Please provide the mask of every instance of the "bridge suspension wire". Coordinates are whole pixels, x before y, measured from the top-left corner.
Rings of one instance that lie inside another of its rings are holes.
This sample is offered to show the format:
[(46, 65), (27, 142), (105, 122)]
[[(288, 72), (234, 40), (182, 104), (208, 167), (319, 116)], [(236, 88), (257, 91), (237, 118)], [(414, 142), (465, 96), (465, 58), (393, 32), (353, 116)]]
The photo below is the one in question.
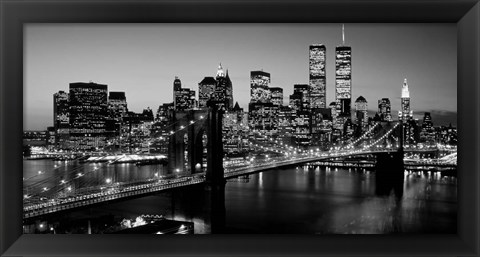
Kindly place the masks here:
[[(168, 136), (172, 136), (176, 134), (178, 132), (182, 131), (186, 128), (195, 124), (198, 122), (205, 121), (205, 117), (206, 116), (202, 115), (198, 118), (200, 119), (193, 120), (189, 120), (188, 124), (185, 125), (187, 126), (180, 126), (180, 128), (176, 130), (168, 129), (175, 126), (179, 124), (180, 122), (180, 120), (178, 120), (172, 123), (167, 124), (166, 126), (161, 129), (162, 131), (167, 132), (168, 132)], [(154, 137), (158, 137), (158, 135), (156, 135), (163, 132), (156, 132), (156, 133), (154, 136)]]
[[(303, 149), (292, 146), (289, 147), (286, 143), (285, 145), (281, 142), (279, 142), (277, 138), (272, 137), (268, 135), (264, 135), (260, 132), (256, 131), (253, 131), (253, 133), (258, 135), (262, 137), (268, 141), (272, 141), (272, 143), (276, 143), (277, 144), (276, 147), (281, 149), (286, 150), (290, 152), (293, 151), (290, 149), (295, 149), (296, 151), (303, 152)], [(254, 144), (258, 145), (258, 143), (256, 141)], [(250, 141), (253, 141), (251, 140), (253, 139), (249, 138)], [(265, 145), (267, 145), (266, 142)], [(277, 145), (280, 144), (280, 146)]]
[[(50, 171), (53, 172), (65, 167), (55, 165), (53, 169), (48, 171), (40, 171), (39, 173), (27, 178), (22, 179), (25, 183), (33, 179), (46, 174), (50, 175), (45, 178), (28, 185), (24, 185), (24, 201), (32, 198), (53, 197), (57, 197), (67, 192), (71, 192), (71, 198), (88, 189), (97, 190), (104, 185), (103, 183), (106, 178), (103, 174), (99, 182), (98, 177), (93, 177), (89, 176), (91, 173), (98, 172), (104, 173), (104, 169), (108, 165), (100, 165), (101, 169), (94, 167), (93, 169), (86, 171), (84, 166), (79, 166), (68, 169), (63, 174), (51, 175)], [(198, 119), (189, 120), (187, 124), (180, 126), (178, 129), (170, 131), (169, 136), (175, 135), (177, 133), (196, 123), (205, 121), (205, 115), (201, 115)], [(165, 130), (179, 124), (181, 121), (180, 120), (169, 124), (161, 130)], [(135, 182), (133, 183), (143, 182), (143, 179)], [(69, 162), (64, 165), (69, 167)]]
[[(24, 176), (23, 181), (27, 181), (33, 179), (42, 175), (45, 175), (47, 172), (47, 171), (39, 171), (38, 173), (32, 176), (25, 178)], [(65, 163), (63, 166), (62, 164), (60, 165), (54, 164), (54, 166), (52, 170), (48, 170), (48, 171), (49, 172), (54, 171), (63, 167), (67, 167), (70, 162), (65, 162)], [(74, 161), (79, 159), (83, 157), (84, 156), (81, 156), (71, 160), (69, 161)]]
[(349, 144), (344, 147), (340, 148), (340, 150), (344, 149), (348, 149), (352, 147), (356, 144), (361, 140), (362, 140), (372, 132), (380, 123), (378, 122), (376, 122), (374, 126), (373, 126), (368, 130), (360, 137), (351, 143)]
[[(28, 186), (29, 189), (34, 190), (34, 192), (32, 192), (32, 196), (42, 196), (47, 194), (49, 195), (53, 195), (61, 190), (66, 189), (76, 180), (98, 170), (95, 166), (92, 171), (86, 171), (86, 172), (81, 169), (84, 167), (79, 166), (79, 167), (68, 172), (67, 174), (62, 174), (65, 176), (55, 176), (48, 179), (43, 180), (36, 184)], [(65, 177), (74, 177), (70, 179), (66, 179)], [(49, 187), (52, 183), (54, 186)]]
[(374, 146), (381, 141), (390, 135), (396, 128), (401, 123), (396, 123), (398, 124), (395, 124), (393, 128), (392, 128), (386, 133), (378, 139), (371, 144), (364, 147), (365, 148), (372, 148), (370, 147)]
[[(57, 175), (55, 176), (48, 176), (45, 178), (30, 184), (30, 185), (25, 186), (28, 188), (33, 188), (45, 185), (45, 184), (54, 182), (56, 179), (61, 178), (61, 175)], [(79, 166), (77, 167), (67, 171), (69, 173), (74, 173), (78, 170), (82, 168), (82, 167)], [(48, 175), (46, 174), (48, 173), (44, 172), (40, 174), (38, 174), (38, 176), (43, 175)], [(55, 170), (61, 168), (59, 167), (57, 168), (53, 169)]]

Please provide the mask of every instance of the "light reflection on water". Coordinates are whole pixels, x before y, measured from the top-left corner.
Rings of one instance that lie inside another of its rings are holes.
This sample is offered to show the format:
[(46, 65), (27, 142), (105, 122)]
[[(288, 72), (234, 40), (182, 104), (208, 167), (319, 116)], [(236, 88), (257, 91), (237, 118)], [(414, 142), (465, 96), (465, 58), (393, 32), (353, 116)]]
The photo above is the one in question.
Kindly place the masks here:
[(380, 197), (375, 195), (375, 173), (359, 170), (320, 168), (311, 169), (295, 168), (264, 172), (260, 175), (251, 175), (248, 183), (228, 182), (226, 189), (226, 226), (243, 233), (316, 233), (320, 234), (337, 233), (341, 234), (350, 233), (370, 234), (404, 232), (441, 233), (456, 233), (456, 221), (457, 199), (455, 178), (428, 177), (420, 175), (409, 175), (405, 177), (404, 194), (401, 200), (397, 201), (394, 196)]
[[(403, 199), (397, 201), (394, 196), (380, 197), (375, 195), (375, 173), (360, 169), (351, 169), (320, 167), (311, 168), (303, 167), (290, 167), (251, 175), (246, 179), (228, 180), (225, 190), (226, 228), (228, 233), (270, 233), (349, 234), (353, 233), (368, 234), (403, 232), (424, 233), (456, 233), (457, 205), (457, 192), (456, 177), (442, 177), (436, 173), (427, 174), (405, 172)], [(202, 197), (195, 194), (188, 195), (189, 201), (172, 203), (170, 192), (158, 194), (73, 212), (67, 215), (73, 219), (112, 214), (122, 218), (134, 218), (142, 214), (161, 214), (171, 218), (195, 222), (195, 233), (206, 231), (208, 226), (198, 214), (200, 207), (194, 204)], [(111, 165), (85, 176), (85, 179), (112, 177), (115, 182), (142, 180), (154, 177), (156, 172), (165, 173), (159, 166), (137, 166), (130, 164)], [(31, 177), (40, 170), (48, 171), (54, 169), (55, 162), (44, 160), (40, 161), (24, 161), (24, 177)], [(85, 172), (105, 164), (73, 164), (64, 163), (52, 172), (68, 178), (72, 170)], [(28, 183), (34, 183), (41, 179), (40, 176), (31, 179)]]

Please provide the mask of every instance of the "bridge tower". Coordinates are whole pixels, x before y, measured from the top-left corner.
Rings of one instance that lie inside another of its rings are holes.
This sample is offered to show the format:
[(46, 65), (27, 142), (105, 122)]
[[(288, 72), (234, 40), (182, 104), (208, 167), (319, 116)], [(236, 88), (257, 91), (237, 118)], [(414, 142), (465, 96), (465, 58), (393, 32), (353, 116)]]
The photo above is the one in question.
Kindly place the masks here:
[[(203, 171), (203, 149), (204, 149), (202, 140), (203, 136), (207, 134), (208, 126), (208, 122), (206, 118), (208, 111), (204, 110), (189, 110), (187, 111), (175, 111), (172, 116), (173, 120), (171, 127), (171, 129), (175, 133), (169, 137), (168, 154), (168, 174), (183, 175), (189, 175)], [(192, 120), (195, 123), (191, 124)]]
[[(186, 191), (198, 195), (203, 195), (202, 207), (204, 226), (201, 230), (205, 233), (221, 233), (225, 225), (225, 188), (226, 180), (224, 179), (223, 158), (222, 125), (223, 115), (224, 111), (212, 103), (208, 109), (200, 110), (194, 110), (183, 112), (175, 112), (174, 126), (172, 129), (176, 133), (170, 137), (168, 155), (169, 163), (168, 174), (176, 174), (189, 175), (197, 172), (198, 163), (202, 166), (202, 171), (205, 171), (205, 183), (203, 187), (195, 187), (191, 188)], [(206, 170), (203, 166), (203, 151), (205, 147), (203, 143), (204, 136), (206, 136), (207, 143), (206, 147), (207, 151)], [(192, 125), (189, 121), (195, 121)]]
[(207, 125), (207, 135), (208, 139), (207, 144), (207, 163), (205, 187), (205, 192), (204, 217), (205, 223), (209, 225), (210, 234), (221, 233), (224, 231), (225, 223), (225, 187), (226, 181), (224, 177), (223, 158), (222, 125), (223, 115), (224, 111), (213, 104), (208, 112)]
[(207, 159), (206, 180), (207, 184), (216, 185), (225, 184), (223, 164), (223, 149), (222, 134), (223, 110), (219, 109), (215, 106), (211, 106), (208, 113), (207, 122)]
[(378, 153), (376, 156), (376, 162), (375, 166), (376, 174), (376, 195), (389, 195), (393, 189), (393, 191), (397, 199), (401, 199), (403, 195), (404, 177), (404, 165), (403, 134), (403, 123), (401, 120), (398, 127), (399, 133), (399, 147), (397, 151), (388, 152), (384, 153)]

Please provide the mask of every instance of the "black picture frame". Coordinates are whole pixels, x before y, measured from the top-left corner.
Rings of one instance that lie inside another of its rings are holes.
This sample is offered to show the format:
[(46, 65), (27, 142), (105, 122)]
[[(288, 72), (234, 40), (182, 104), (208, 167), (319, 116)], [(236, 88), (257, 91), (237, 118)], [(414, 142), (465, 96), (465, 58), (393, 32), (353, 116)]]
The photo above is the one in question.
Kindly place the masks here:
[[(9, 256), (212, 256), (373, 256), (478, 256), (480, 252), (479, 239), (479, 116), (480, 5), (477, 0), (391, 0), (387, 1), (371, 0), (298, 0), (273, 0), (249, 1), (203, 0), (113, 1), (69, 0), (65, 1), (49, 0), (0, 0), (1, 33), (0, 142), (0, 255)], [(458, 128), (459, 134), (458, 185), (459, 208), (458, 215), (458, 233), (454, 235), (346, 235), (313, 236), (299, 235), (204, 235), (182, 236), (118, 235), (22, 235), (22, 156), (23, 98), (23, 23), (79, 23), (130, 23), (199, 22), (254, 23), (273, 22), (290, 23), (319, 22), (446, 23), (457, 23), (458, 93)]]

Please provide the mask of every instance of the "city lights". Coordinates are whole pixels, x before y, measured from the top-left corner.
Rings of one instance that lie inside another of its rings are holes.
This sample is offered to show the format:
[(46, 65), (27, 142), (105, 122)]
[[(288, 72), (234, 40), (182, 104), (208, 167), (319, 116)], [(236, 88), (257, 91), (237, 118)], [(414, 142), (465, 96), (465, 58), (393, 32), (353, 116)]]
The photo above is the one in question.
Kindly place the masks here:
[[(344, 205), (345, 194), (330, 193), (331, 185), (340, 185), (344, 191), (351, 187), (374, 197), (374, 185), (381, 158), (392, 158), (400, 164), (406, 183), (415, 178), (442, 179), (443, 173), (435, 171), (444, 169), (456, 175), (457, 155), (457, 127), (437, 125), (437, 110), (413, 115), (413, 111), (424, 110), (418, 104), (421, 83), (417, 73), (410, 75), (410, 89), (404, 77), (392, 77), (390, 84), (398, 83), (398, 92), (374, 95), (364, 83), (352, 84), (353, 59), (360, 55), (354, 55), (343, 39), (341, 44), (330, 51), (332, 67), (327, 68), (327, 45), (319, 43), (304, 46), (304, 70), (303, 81), (282, 81), (285, 75), (279, 73), (276, 67), (267, 67), (275, 73), (264, 71), (261, 66), (256, 70), (238, 71), (236, 63), (230, 66), (233, 82), (242, 75), (247, 84), (238, 79), (239, 92), (246, 91), (250, 98), (240, 103), (233, 101), (233, 84), (228, 71), (220, 64), (215, 75), (214, 71), (195, 77), (178, 66), (179, 74), (187, 81), (186, 85), (198, 85), (198, 99), (195, 95), (197, 88), (185, 88), (177, 74), (169, 74), (168, 101), (154, 104), (140, 112), (133, 111), (142, 99), (127, 98), (127, 92), (109, 91), (107, 85), (90, 82), (69, 83), (69, 90), (53, 92), (53, 122), (43, 131), (24, 131), (25, 148), (24, 160), (45, 161), (49, 165), (39, 165), (24, 173), (23, 207), (25, 219), (36, 219), (57, 212), (61, 214), (82, 208), (86, 209), (122, 200), (158, 195), (162, 192), (178, 192), (200, 190), (222, 191), (227, 184), (227, 193), (243, 188), (258, 190), (295, 181), (295, 186), (308, 188), (310, 200), (328, 190), (328, 196)], [(133, 221), (130, 228), (152, 224), (150, 220), (142, 216)], [(58, 233), (61, 226), (41, 222), (38, 227)], [(181, 205), (173, 205), (174, 198), (170, 207), (155, 208), (168, 215)], [(274, 170), (283, 176), (273, 180), (261, 172)], [(358, 186), (345, 182), (348, 176), (358, 176)], [(177, 225), (172, 230), (194, 230), (192, 225)], [(339, 224), (351, 224), (343, 221), (351, 216), (340, 216)], [(352, 108), (352, 97), (361, 92)], [(284, 193), (292, 192), (296, 198), (297, 191), (283, 189)], [(399, 115), (392, 117), (392, 110), (400, 110)], [(229, 180), (245, 184), (232, 186)], [(327, 70), (330, 76), (333, 80), (327, 84)], [(261, 197), (266, 194), (255, 194), (254, 198)], [(333, 197), (342, 197), (340, 202)]]

